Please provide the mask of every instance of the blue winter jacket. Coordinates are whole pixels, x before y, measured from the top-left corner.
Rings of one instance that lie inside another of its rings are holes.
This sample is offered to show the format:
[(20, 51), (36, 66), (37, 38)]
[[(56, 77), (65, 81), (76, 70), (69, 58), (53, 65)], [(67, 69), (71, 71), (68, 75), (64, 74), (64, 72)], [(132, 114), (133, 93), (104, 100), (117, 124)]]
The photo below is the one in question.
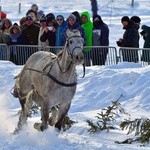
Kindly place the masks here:
[(63, 20), (63, 22), (61, 26), (57, 26), (57, 28), (55, 34), (55, 46), (63, 46), (64, 44), (63, 36), (66, 28), (67, 28), (67, 22)]

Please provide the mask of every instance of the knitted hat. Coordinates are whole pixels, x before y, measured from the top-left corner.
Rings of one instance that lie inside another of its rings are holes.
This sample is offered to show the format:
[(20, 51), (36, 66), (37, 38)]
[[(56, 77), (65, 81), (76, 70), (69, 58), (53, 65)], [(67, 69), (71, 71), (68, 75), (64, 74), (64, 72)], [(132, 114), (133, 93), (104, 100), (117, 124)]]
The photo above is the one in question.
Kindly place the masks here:
[(47, 21), (48, 22), (56, 19), (55, 18), (55, 17), (53, 13), (50, 13), (46, 15)]
[(2, 12), (1, 13), (1, 18), (4, 19), (6, 18), (6, 13)]
[(40, 24), (42, 22), (46, 22), (47, 20), (48, 19), (44, 16), (43, 15), (40, 19)]
[(68, 21), (70, 17), (71, 18), (75, 21), (76, 21), (76, 16), (72, 14), (71, 13), (67, 19)]
[(129, 17), (128, 16), (124, 16), (121, 18), (121, 22), (127, 21), (128, 23), (129, 21)]
[(129, 19), (135, 22), (136, 23), (140, 23), (141, 21), (140, 17), (136, 16), (133, 16)]
[(37, 16), (42, 17), (44, 15), (44, 11), (40, 10), (37, 12)]

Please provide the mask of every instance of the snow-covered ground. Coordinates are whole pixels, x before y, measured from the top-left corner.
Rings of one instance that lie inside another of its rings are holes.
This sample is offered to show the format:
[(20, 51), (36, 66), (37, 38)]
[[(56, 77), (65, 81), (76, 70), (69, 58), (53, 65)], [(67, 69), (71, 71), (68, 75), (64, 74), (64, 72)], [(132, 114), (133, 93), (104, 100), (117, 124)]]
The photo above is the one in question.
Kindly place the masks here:
[[(17, 66), (7, 61), (0, 61), (0, 149), (3, 150), (150, 150), (150, 145), (148, 144), (141, 148), (140, 143), (128, 144), (130, 145), (122, 144), (118, 145), (113, 141), (121, 141), (133, 136), (135, 134), (127, 135), (127, 131), (122, 131), (121, 129), (111, 130), (107, 134), (106, 130), (98, 133), (92, 134), (88, 132), (89, 127), (86, 122), (87, 119), (95, 121), (97, 115), (102, 109), (110, 105), (112, 101), (119, 100), (124, 110), (130, 114), (132, 119), (143, 117), (149, 117), (150, 111), (150, 66), (142, 67), (138, 64), (124, 62), (117, 65), (109, 66), (95, 66), (86, 68), (86, 74), (85, 78), (79, 78), (83, 75), (82, 67), (77, 67), (78, 76), (78, 82), (77, 91), (69, 111), (69, 118), (77, 122), (68, 130), (59, 134), (55, 131), (53, 127), (50, 127), (45, 131), (41, 133), (37, 131), (33, 128), (33, 124), (37, 121), (41, 121), (39, 114), (28, 119), (28, 123), (20, 133), (16, 135), (12, 134), (18, 122), (18, 112), (20, 109), (20, 105), (18, 99), (15, 99), (11, 94), (11, 90), (13, 87), (15, 82), (14, 78), (19, 72), (22, 66)], [(141, 23), (149, 25), (150, 21), (149, 10), (150, 4), (148, 0), (136, 0), (134, 8), (131, 8), (131, 1), (115, 0), (98, 1), (99, 7), (99, 13), (110, 28), (110, 45), (115, 46), (115, 41), (122, 36), (123, 31), (120, 22), (120, 18), (124, 15), (139, 15), (142, 19)], [(54, 12), (54, 14), (63, 14), (67, 17), (69, 13), (75, 10), (81, 12), (86, 10), (91, 11), (90, 0), (77, 0), (75, 1), (65, 0), (61, 2), (57, 0), (46, 1), (37, 0), (33, 1), (39, 5), (39, 9), (43, 10), (47, 13), (50, 12)], [(30, 7), (33, 2), (30, 0), (23, 1), (15, 0), (15, 3), (9, 0), (1, 0), (0, 2), (2, 9), (8, 13), (8, 17), (14, 22), (18, 21), (18, 19), (25, 15), (25, 13)], [(125, 115), (116, 118), (116, 122), (117, 128), (121, 120), (122, 121), (129, 118)], [(18, 5), (20, 1), (22, 5), (21, 13), (18, 13)], [(140, 43), (142, 48), (143, 41), (142, 37)]]

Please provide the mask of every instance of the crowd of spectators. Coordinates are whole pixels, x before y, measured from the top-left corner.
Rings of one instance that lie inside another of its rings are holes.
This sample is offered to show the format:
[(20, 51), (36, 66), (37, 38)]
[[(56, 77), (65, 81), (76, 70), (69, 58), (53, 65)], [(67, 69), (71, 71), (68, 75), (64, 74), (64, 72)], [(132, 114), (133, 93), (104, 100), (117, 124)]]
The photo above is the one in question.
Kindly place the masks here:
[[(11, 20), (5, 16), (1, 17), (0, 42), (8, 45), (38, 45), (38, 50), (43, 50), (47, 46), (55, 46), (57, 47), (65, 45), (66, 38), (66, 34), (68, 30), (73, 30), (78, 29), (80, 32), (84, 40), (84, 47), (85, 66), (98, 65), (105, 65), (106, 60), (108, 52), (108, 48), (99, 49), (91, 47), (96, 46), (109, 46), (109, 29), (107, 24), (103, 20), (100, 15), (97, 14), (91, 17), (89, 12), (87, 11), (80, 13), (77, 11), (72, 12), (69, 16), (65, 19), (63, 15), (60, 14), (56, 16), (52, 13), (45, 14), (41, 9), (40, 11), (37, 4), (32, 4), (31, 8), (27, 11), (25, 15), (20, 19), (18, 24), (16, 23), (12, 24)], [(130, 47), (139, 48), (139, 31), (141, 19), (137, 16), (132, 16), (130, 19), (128, 16), (124, 16), (121, 18), (121, 22), (125, 31), (122, 37), (117, 41), (117, 45), (121, 47)], [(124, 61), (135, 62), (139, 62), (138, 53), (137, 49), (133, 51), (130, 50), (122, 52), (123, 58)], [(143, 32), (140, 33), (145, 41), (144, 48), (149, 48), (150, 46), (149, 42), (150, 36), (150, 27), (144, 25), (142, 26)], [(10, 60), (16, 64), (18, 63), (15, 60), (16, 51), (12, 51), (11, 54)], [(147, 55), (149, 55), (147, 51), (143, 52), (142, 60), (147, 62)], [(60, 50), (56, 48), (51, 50), (52, 53), (57, 54)], [(93, 20), (90, 19), (93, 18)]]

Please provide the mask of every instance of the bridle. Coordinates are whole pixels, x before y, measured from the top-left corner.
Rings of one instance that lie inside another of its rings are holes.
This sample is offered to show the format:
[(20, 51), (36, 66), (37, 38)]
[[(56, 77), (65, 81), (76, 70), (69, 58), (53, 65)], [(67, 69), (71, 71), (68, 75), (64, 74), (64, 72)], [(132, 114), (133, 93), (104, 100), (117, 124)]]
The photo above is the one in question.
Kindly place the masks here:
[[(67, 51), (69, 57), (71, 58), (71, 62), (70, 63), (65, 71), (62, 70), (58, 60), (57, 59), (57, 63), (61, 72), (64, 73), (66, 73), (70, 68), (72, 63), (74, 63), (73, 56), (73, 54), (75, 50), (75, 49), (79, 48), (77, 49), (81, 49), (82, 52), (83, 49), (79, 46), (75, 46), (71, 52), (69, 48), (68, 50), (67, 45), (68, 47), (70, 39), (75, 38), (82, 38), (83, 40), (82, 36), (77, 35), (73, 35), (75, 36), (72, 36), (68, 38), (67, 38), (64, 49), (66, 50), (67, 47)], [(84, 73), (83, 78), (85, 74), (85, 68), (83, 64), (84, 70), (83, 68), (84, 71)]]
[[(67, 49), (67, 52), (70, 57), (74, 63), (73, 57), (73, 54), (75, 50), (75, 49), (79, 48), (77, 49), (81, 49), (82, 52), (83, 49), (79, 46), (75, 46), (72, 50), (71, 52), (70, 49)], [(83, 39), (82, 36), (77, 35), (73, 35), (75, 36), (72, 36), (66, 39), (65, 48), (64, 46), (65, 50), (67, 47), (70, 43), (69, 44), (70, 39), (75, 38), (79, 38)]]
[[(74, 51), (76, 48), (81, 49), (82, 52), (84, 50), (79, 46), (75, 46), (72, 51), (72, 54), (68, 49), (67, 53), (68, 51), (68, 56), (69, 54), (73, 62), (73, 55)], [(83, 40), (82, 36), (76, 35), (74, 36), (70, 36), (72, 37), (67, 38), (65, 46), (65, 49), (69, 43), (69, 42), (71, 38), (82, 38)], [(81, 77), (82, 79), (85, 75), (85, 64), (83, 64), (83, 76)], [(65, 71), (69, 70), (70, 65), (71, 66), (70, 64), (67, 70)]]

